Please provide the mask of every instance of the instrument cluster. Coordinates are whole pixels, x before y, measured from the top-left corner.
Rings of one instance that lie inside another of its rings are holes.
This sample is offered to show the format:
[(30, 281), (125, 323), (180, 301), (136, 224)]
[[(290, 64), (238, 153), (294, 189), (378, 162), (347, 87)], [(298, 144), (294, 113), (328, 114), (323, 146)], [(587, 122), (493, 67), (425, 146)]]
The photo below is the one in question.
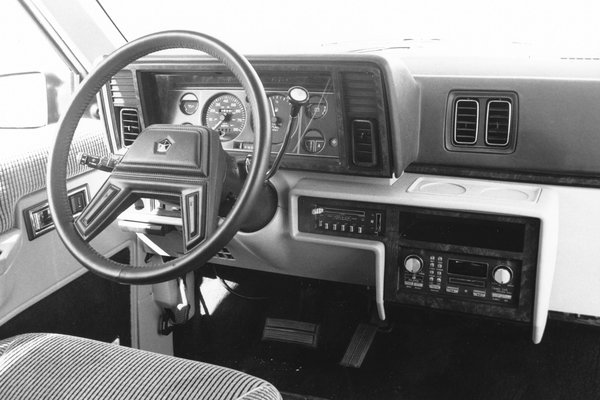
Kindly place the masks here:
[[(253, 119), (250, 105), (243, 90), (231, 88), (220, 89), (216, 88), (174, 88), (168, 91), (166, 113), (163, 123), (189, 125), (202, 125), (219, 132), (225, 150), (252, 151), (254, 142)], [(318, 92), (311, 91), (310, 101), (301, 110), (297, 127), (291, 134), (286, 153), (292, 155), (313, 156), (339, 158), (339, 109), (335, 95), (330, 89)], [(289, 122), (291, 105), (287, 98), (287, 92), (279, 90), (275, 91), (266, 90), (271, 117), (272, 141), (272, 153), (279, 151)]]

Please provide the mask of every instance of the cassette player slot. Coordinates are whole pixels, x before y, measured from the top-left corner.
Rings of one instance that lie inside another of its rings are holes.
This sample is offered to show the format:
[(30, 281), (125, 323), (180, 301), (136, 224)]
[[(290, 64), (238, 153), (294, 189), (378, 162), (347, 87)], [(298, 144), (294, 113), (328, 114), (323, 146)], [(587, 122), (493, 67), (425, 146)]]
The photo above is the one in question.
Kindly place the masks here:
[[(346, 217), (350, 217), (355, 216), (353, 217), (363, 218), (365, 217), (365, 213), (364, 211), (352, 210), (345, 209), (331, 208), (321, 208), (322, 210), (322, 214), (338, 215), (342, 217), (342, 218)], [(319, 207), (315, 208), (319, 210)]]
[(485, 281), (468, 279), (453, 277), (449, 277), (448, 279), (448, 283), (453, 284), (467, 286), (480, 288), (484, 288), (487, 286), (486, 285)]

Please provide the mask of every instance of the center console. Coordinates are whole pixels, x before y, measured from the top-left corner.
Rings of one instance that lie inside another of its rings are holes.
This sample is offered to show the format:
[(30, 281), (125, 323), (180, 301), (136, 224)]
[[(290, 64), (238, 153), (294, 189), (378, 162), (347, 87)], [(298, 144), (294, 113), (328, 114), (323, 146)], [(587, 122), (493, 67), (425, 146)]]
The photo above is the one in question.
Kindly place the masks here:
[(385, 247), (384, 299), (387, 303), (400, 303), (474, 314), (531, 323), (532, 317), (540, 222), (534, 218), (477, 213), (328, 199), (300, 196), (298, 200), (298, 228), (300, 232), (381, 242)]

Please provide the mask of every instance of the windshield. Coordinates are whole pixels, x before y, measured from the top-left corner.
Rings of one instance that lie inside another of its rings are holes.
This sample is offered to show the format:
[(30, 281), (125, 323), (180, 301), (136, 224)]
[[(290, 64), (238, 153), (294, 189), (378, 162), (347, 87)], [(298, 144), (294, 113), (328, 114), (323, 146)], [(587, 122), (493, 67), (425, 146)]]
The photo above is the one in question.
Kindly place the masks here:
[(152, 0), (136, 2), (117, 0), (98, 0), (127, 39), (131, 40), (149, 33), (170, 29), (194, 30), (215, 36), (244, 54), (328, 52), (372, 50), (390, 47), (404, 49), (458, 49), (462, 52), (492, 56), (504, 56), (508, 53), (523, 54), (551, 54), (563, 57), (600, 57), (600, 31), (596, 19), (600, 12), (600, 4), (591, 1), (547, 2), (540, 1), (506, 0), (502, 2), (463, 1), (417, 1), (355, 0), (339, 1), (305, 0), (293, 2), (281, 0), (230, 0), (226, 2)]

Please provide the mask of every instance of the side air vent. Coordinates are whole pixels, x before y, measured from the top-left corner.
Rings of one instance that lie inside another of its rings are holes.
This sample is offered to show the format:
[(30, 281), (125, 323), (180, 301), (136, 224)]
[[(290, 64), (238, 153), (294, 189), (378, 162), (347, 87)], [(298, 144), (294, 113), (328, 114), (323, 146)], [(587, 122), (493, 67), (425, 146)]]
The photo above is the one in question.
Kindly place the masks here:
[(455, 103), (453, 139), (455, 144), (462, 145), (474, 145), (477, 141), (479, 122), (479, 103), (477, 100), (469, 99), (458, 99)]
[(506, 100), (490, 100), (487, 105), (486, 122), (486, 128), (485, 141), (488, 146), (508, 146), (511, 126), (511, 117), (512, 109), (510, 101)]
[(129, 70), (121, 70), (111, 78), (109, 86), (112, 102), (115, 107), (136, 107), (138, 102), (136, 95), (132, 72)]
[(374, 123), (368, 120), (352, 120), (352, 149), (353, 161), (355, 165), (363, 167), (374, 167), (377, 163), (377, 159), (376, 144), (374, 132)]
[(120, 122), (121, 132), (123, 139), (123, 144), (126, 146), (130, 146), (136, 139), (140, 132), (140, 125), (138, 113), (136, 109), (126, 108), (120, 109)]

